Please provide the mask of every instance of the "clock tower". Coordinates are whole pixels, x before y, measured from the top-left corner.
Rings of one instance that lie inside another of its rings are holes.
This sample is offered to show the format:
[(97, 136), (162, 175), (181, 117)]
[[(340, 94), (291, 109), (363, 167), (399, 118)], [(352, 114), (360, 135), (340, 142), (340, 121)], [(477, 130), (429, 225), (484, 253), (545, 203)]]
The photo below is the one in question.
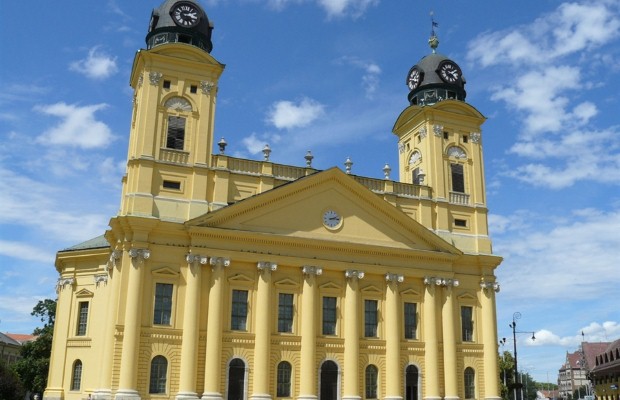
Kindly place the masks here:
[(408, 99), (410, 106), (403, 111), (394, 125), (393, 132), (398, 138), (399, 160), (399, 182), (417, 185), (427, 192), (435, 209), (425, 215), (432, 215), (429, 222), (433, 230), (449, 242), (465, 249), (478, 252), (491, 252), (491, 244), (488, 236), (481, 128), (486, 118), (470, 104), (466, 103), (465, 78), (459, 65), (447, 57), (436, 52), (439, 42), (434, 32), (428, 42), (433, 52), (424, 57), (408, 71), (406, 82), (409, 89)]
[(219, 78), (224, 68), (210, 53), (212, 49), (211, 34), (213, 25), (197, 2), (190, 0), (167, 0), (158, 8), (153, 10), (146, 39), (147, 49), (138, 51), (135, 57), (131, 73), (130, 84), (134, 90), (133, 107), (126, 174), (123, 179), (123, 189), (120, 214), (183, 221), (205, 213), (209, 210), (208, 195), (208, 170), (212, 163), (211, 159), (216, 99)]

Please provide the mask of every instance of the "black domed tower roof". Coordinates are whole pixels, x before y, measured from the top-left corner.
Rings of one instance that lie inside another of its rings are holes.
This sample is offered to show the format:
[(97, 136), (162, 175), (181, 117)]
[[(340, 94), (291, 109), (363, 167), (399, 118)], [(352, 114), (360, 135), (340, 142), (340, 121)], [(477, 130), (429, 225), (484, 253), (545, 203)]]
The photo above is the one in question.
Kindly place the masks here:
[(444, 55), (436, 53), (439, 41), (433, 30), (429, 43), (433, 53), (424, 57), (415, 65), (410, 69), (406, 79), (406, 83), (410, 90), (408, 95), (408, 99), (411, 105), (418, 105), (422, 106), (432, 104), (447, 99), (452, 99), (464, 101), (466, 96), (465, 85), (466, 81), (458, 64)]
[(198, 47), (210, 53), (212, 49), (211, 34), (213, 29), (213, 25), (209, 20), (205, 12), (195, 0), (166, 0), (161, 6), (153, 10), (148, 33), (146, 37), (147, 49), (149, 49), (162, 44), (178, 42), (185, 43)]

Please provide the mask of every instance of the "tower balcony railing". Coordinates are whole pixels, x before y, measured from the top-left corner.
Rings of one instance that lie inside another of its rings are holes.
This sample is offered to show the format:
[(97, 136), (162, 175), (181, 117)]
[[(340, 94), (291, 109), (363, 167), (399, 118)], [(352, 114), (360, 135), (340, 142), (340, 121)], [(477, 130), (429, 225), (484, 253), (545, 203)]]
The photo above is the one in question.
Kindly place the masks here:
[(450, 192), (450, 195), (449, 202), (455, 204), (469, 205), (470, 203), (470, 195), (468, 194), (457, 192)]
[(160, 160), (167, 162), (183, 164), (187, 164), (189, 160), (189, 152), (187, 152), (180, 150), (164, 148), (160, 148)]

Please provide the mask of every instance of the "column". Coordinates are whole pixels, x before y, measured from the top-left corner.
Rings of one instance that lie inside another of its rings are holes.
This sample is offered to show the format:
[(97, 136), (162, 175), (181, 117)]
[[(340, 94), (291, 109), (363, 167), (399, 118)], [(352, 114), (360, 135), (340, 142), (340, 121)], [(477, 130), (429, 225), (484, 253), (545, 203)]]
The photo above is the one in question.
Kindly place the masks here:
[(402, 391), (403, 390), (402, 381), (403, 371), (401, 367), (400, 353), (401, 341), (401, 337), (403, 330), (399, 311), (400, 307), (398, 288), (398, 284), (404, 281), (403, 275), (387, 273), (385, 277), (387, 282), (386, 299), (386, 317), (385, 315), (386, 328), (386, 400), (403, 400)]
[(100, 373), (100, 381), (99, 388), (93, 393), (93, 400), (107, 400), (111, 399), (112, 372), (113, 367), (115, 332), (117, 323), (118, 307), (118, 303), (120, 288), (120, 267), (123, 262), (118, 262), (123, 256), (122, 250), (115, 250), (111, 253), (107, 268), (109, 276), (108, 290), (109, 294), (104, 327), (105, 331), (101, 356), (102, 361)]
[(222, 394), (220, 393), (221, 369), (221, 351), (223, 308), (223, 299), (225, 287), (225, 267), (230, 266), (230, 260), (226, 258), (219, 257), (209, 259), (212, 266), (212, 283), (209, 295), (209, 307), (207, 323), (207, 337), (205, 367), (205, 386), (202, 400), (222, 400)]
[(496, 400), (501, 399), (498, 381), (499, 370), (497, 352), (497, 328), (496, 313), (495, 294), (500, 288), (498, 283), (493, 281), (485, 281), (484, 278), (481, 282), (482, 289), (480, 293), (482, 313), (482, 334), (484, 357), (484, 372), (485, 386), (484, 400)]
[(425, 287), (424, 298), (424, 319), (423, 323), (424, 329), (425, 355), (425, 365), (423, 375), (425, 379), (425, 394), (424, 399), (429, 400), (440, 400), (439, 386), (438, 351), (437, 328), (437, 305), (435, 293), (436, 291), (436, 286), (441, 285), (441, 278), (425, 277), (424, 280)]
[(141, 399), (137, 390), (137, 360), (140, 342), (141, 306), (141, 295), (143, 268), (144, 262), (150, 257), (150, 253), (149, 249), (133, 248), (129, 250), (128, 254), (131, 259), (131, 266), (129, 272), (123, 336), (122, 354), (120, 367), (119, 388), (115, 397), (118, 400), (122, 400)]
[(297, 400), (314, 400), (318, 399), (317, 392), (316, 361), (315, 357), (316, 351), (316, 325), (317, 295), (318, 289), (316, 277), (322, 274), (322, 268), (311, 266), (303, 266), (302, 271), (304, 278), (302, 293), (301, 316), (301, 344), (300, 377), (302, 377), (300, 384), (300, 395)]
[(272, 324), (271, 313), (270, 295), (271, 289), (271, 273), (277, 271), (277, 264), (269, 262), (259, 262), (257, 266), (259, 273), (257, 288), (256, 304), (254, 310), (256, 318), (255, 331), (254, 368), (253, 393), (251, 397), (252, 400), (271, 399), (269, 392), (270, 353), (271, 325)]
[[(74, 305), (73, 290), (76, 283), (73, 277), (62, 277), (57, 280), (56, 291), (58, 296), (57, 305), (57, 311), (53, 335), (57, 343), (66, 343), (69, 333), (71, 311)], [(71, 374), (72, 363), (73, 361), (65, 359), (65, 347), (54, 346), (50, 359), (49, 379), (43, 396), (44, 400), (59, 400), (65, 398), (63, 386), (64, 372)]]
[(454, 307), (454, 302), (453, 287), (459, 286), (459, 281), (454, 279), (443, 279), (444, 293), (444, 300), (442, 312), (443, 340), (443, 354), (445, 394), (444, 400), (458, 400), (458, 378), (456, 352), (456, 339)]
[(357, 400), (361, 399), (359, 391), (359, 366), (360, 314), (359, 306), (360, 298), (358, 288), (359, 280), (364, 277), (364, 272), (355, 270), (346, 270), (345, 277), (347, 282), (345, 296), (345, 313), (344, 336), (345, 340), (344, 351), (344, 393), (343, 400)]
[(197, 355), (199, 328), (200, 298), (201, 274), (202, 265), (207, 265), (208, 257), (190, 253), (186, 257), (187, 264), (185, 296), (183, 320), (183, 327), (179, 387), (179, 391), (176, 396), (176, 400), (197, 400), (198, 396), (196, 391), (197, 363)]

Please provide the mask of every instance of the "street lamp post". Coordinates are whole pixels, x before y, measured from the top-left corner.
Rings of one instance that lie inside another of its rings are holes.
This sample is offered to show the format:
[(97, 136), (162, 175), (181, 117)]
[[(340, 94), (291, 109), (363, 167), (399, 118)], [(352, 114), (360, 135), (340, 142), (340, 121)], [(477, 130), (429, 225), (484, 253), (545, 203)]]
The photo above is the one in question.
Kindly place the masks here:
[(522, 389), (523, 385), (519, 381), (518, 367), (517, 348), (516, 333), (525, 333), (532, 334), (531, 340), (535, 340), (534, 332), (518, 331), (516, 329), (516, 320), (521, 318), (521, 313), (516, 311), (513, 315), (513, 322), (509, 325), (513, 331), (514, 358), (514, 377), (515, 381), (514, 386), (514, 400), (519, 400), (523, 400), (523, 393)]

